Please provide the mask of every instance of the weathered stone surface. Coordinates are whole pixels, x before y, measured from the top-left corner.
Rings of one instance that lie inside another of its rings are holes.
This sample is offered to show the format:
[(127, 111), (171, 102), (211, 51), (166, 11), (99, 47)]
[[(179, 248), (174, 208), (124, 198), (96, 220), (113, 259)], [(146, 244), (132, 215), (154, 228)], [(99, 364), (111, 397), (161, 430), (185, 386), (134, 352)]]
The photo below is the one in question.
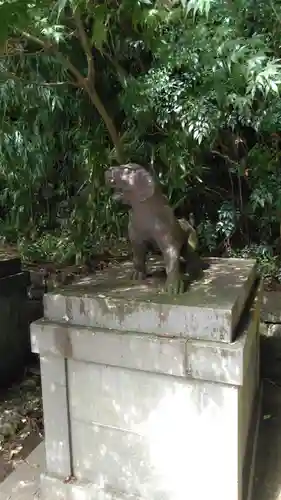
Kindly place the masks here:
[[(186, 343), (186, 360), (187, 372), (192, 378), (232, 384), (243, 385), (246, 376), (251, 366), (255, 365), (259, 366), (259, 360), (253, 361), (252, 356), (254, 355), (259, 356), (259, 325), (260, 311), (263, 292), (263, 287), (261, 282), (255, 291), (255, 297), (249, 312), (243, 316), (240, 326), (240, 333), (236, 341), (230, 344), (224, 344), (219, 342), (191, 340)], [(259, 378), (259, 372), (254, 375)]]
[[(162, 376), (152, 376), (139, 372), (131, 372), (125, 381), (117, 372), (110, 380), (114, 385), (110, 387), (105, 383), (103, 387), (103, 402), (108, 401), (108, 410), (106, 413), (104, 403), (97, 420), (93, 422), (72, 417), (73, 468), (74, 476), (81, 480), (104, 485), (104, 492), (119, 491), (122, 497), (135, 492), (136, 496), (146, 499), (156, 498), (179, 499), (192, 498), (200, 500), (204, 498), (229, 499), (234, 500), (240, 499), (242, 456), (237, 452), (239, 439), (238, 415), (241, 410), (238, 405), (239, 397), (239, 388), (207, 383), (195, 384), (189, 381), (175, 381), (170, 377), (165, 381)], [(97, 404), (101, 402), (98, 392)], [(94, 391), (91, 398), (96, 398)], [(141, 386), (137, 392), (137, 384)]]
[[(249, 420), (245, 422), (245, 399), (249, 394), (249, 390), (242, 397), (242, 388), (205, 382), (195, 385), (190, 381), (181, 382), (170, 377), (135, 371), (122, 371), (108, 367), (107, 371), (113, 375), (100, 380), (100, 391), (96, 392), (97, 384), (86, 394), (95, 377), (87, 378), (88, 371), (83, 381), (77, 382), (78, 394), (74, 391), (73, 382), (77, 373), (70, 371), (73, 375), (69, 389), (70, 394), (81, 395), (80, 406), (84, 411), (79, 412), (78, 400), (71, 403), (71, 427), (74, 480), (64, 485), (65, 477), (49, 473), (42, 480), (43, 500), (60, 496), (71, 500), (78, 498), (97, 499), (123, 499), (131, 498), (148, 500), (162, 498), (169, 500), (192, 498), (199, 500), (207, 498), (242, 500), (243, 457), (247, 451), (245, 445), (240, 449), (240, 432), (246, 437)], [(80, 365), (80, 375), (84, 367)], [(87, 413), (90, 401), (92, 406)]]
[(41, 484), (42, 500), (58, 499), (61, 500), (131, 500), (142, 500), (140, 497), (133, 494), (126, 495), (117, 491), (105, 492), (103, 488), (90, 482), (73, 480), (62, 482), (60, 478), (46, 474), (42, 474), (41, 479)]
[[(210, 268), (204, 272), (204, 278), (192, 284), (187, 292), (177, 297), (173, 297), (161, 292), (160, 285), (162, 281), (155, 273), (150, 280), (143, 284), (135, 283), (129, 279), (132, 268), (131, 263), (124, 263), (121, 268), (111, 267), (90, 278), (86, 278), (58, 291), (46, 294), (44, 298), (44, 314), (46, 319), (56, 322), (65, 322), (69, 324), (90, 327), (139, 332), (145, 334), (154, 334), (228, 342), (232, 341), (235, 329), (239, 321), (247, 299), (256, 277), (256, 265), (254, 260), (230, 259), (209, 259)], [(157, 267), (153, 259), (152, 264)]]
[(33, 352), (48, 355), (57, 355), (78, 360), (127, 368), (164, 373), (177, 376), (185, 376), (186, 369), (185, 362), (185, 348), (186, 340), (182, 339), (160, 338), (156, 336), (130, 333), (111, 332), (107, 330), (81, 327), (77, 328), (70, 325), (52, 323), (45, 320), (39, 320), (31, 325), (31, 339)]
[(67, 397), (68, 399), (66, 380), (66, 364), (64, 358), (49, 358), (41, 355), (40, 359), (43, 401), (45, 440), (47, 470), (52, 473), (65, 477), (71, 475), (71, 465), (70, 438)]
[(244, 375), (248, 368), (250, 354), (253, 348), (252, 343), (257, 341), (257, 336), (262, 289), (261, 285), (249, 313), (246, 314), (241, 324), (241, 333), (235, 342), (230, 344), (208, 341), (201, 341), (190, 339), (160, 337), (156, 335), (143, 335), (134, 333), (103, 330), (96, 328), (77, 327), (66, 324), (58, 324), (43, 319), (33, 323), (31, 327), (32, 351), (41, 355), (56, 355), (77, 360), (120, 367), (166, 374), (238, 385), (243, 385)]
[[(259, 385), (258, 352), (259, 345), (257, 331), (252, 330), (248, 355), (245, 360), (245, 370), (243, 374), (243, 385), (239, 387), (218, 383), (214, 384), (204, 381), (183, 380), (139, 371), (121, 370), (117, 367), (69, 361), (69, 388), (75, 477), (97, 484), (102, 476), (105, 486), (103, 499), (112, 491), (122, 491), (121, 499), (131, 492), (135, 492), (142, 498), (182, 498), (176, 489), (171, 494), (153, 490), (156, 481), (168, 481), (182, 489), (182, 495), (200, 500), (206, 497), (208, 488), (209, 498), (241, 498), (242, 472), (249, 428), (255, 394)], [(185, 485), (184, 473), (181, 467), (184, 462), (194, 480)], [(159, 464), (151, 459), (153, 452), (158, 456)], [(215, 485), (223, 477), (224, 481), (218, 489)], [(235, 482), (229, 482), (232, 474), (236, 477)], [(239, 464), (236, 468), (234, 454)], [(89, 396), (86, 386), (91, 387)], [(199, 469), (193, 464), (200, 464)], [(256, 318), (253, 323), (257, 326)]]
[[(60, 497), (73, 500), (77, 498), (101, 500), (134, 498), (140, 500), (175, 500), (215, 498), (219, 500), (242, 500), (243, 480), (249, 432), (255, 398), (259, 391), (259, 320), (262, 289), (256, 283), (251, 302), (247, 301), (247, 311), (239, 323), (236, 341), (230, 344), (171, 335), (169, 331), (151, 334), (99, 327), (95, 325), (79, 326), (73, 321), (55, 322), (54, 318), (48, 317), (33, 324), (31, 333), (33, 350), (40, 353), (41, 358), (48, 361), (47, 369), (42, 370), (42, 382), (45, 418), (50, 432), (46, 432), (47, 472), (42, 479), (43, 500)], [(53, 443), (65, 442), (60, 450)], [(67, 476), (73, 476), (73, 480), (65, 481)]]

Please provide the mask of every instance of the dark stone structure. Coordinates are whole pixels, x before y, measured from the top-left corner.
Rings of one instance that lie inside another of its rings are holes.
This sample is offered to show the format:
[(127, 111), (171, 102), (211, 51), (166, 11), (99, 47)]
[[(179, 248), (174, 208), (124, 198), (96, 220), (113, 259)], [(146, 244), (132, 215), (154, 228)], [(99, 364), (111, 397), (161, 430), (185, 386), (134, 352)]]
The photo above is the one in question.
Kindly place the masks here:
[(261, 314), (261, 374), (263, 378), (268, 379), (279, 384), (281, 383), (281, 292), (278, 291), (264, 292), (263, 303)]
[(9, 385), (20, 375), (24, 368), (25, 362), (30, 354), (29, 323), (26, 313), (27, 295), (27, 289), (29, 282), (29, 273), (22, 270), (21, 261), (19, 258), (2, 258), (0, 261), (0, 351), (0, 387), (3, 388)]

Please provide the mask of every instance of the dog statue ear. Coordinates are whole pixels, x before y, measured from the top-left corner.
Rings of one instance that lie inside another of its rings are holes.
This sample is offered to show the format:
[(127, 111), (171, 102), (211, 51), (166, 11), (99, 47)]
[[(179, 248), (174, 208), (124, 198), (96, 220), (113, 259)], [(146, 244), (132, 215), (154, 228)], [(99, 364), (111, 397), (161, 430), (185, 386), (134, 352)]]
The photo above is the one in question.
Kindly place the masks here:
[(143, 168), (140, 168), (136, 170), (135, 174), (135, 178), (134, 182), (135, 186), (135, 194), (139, 201), (143, 202), (152, 197), (155, 191), (155, 182), (152, 176), (148, 171)]

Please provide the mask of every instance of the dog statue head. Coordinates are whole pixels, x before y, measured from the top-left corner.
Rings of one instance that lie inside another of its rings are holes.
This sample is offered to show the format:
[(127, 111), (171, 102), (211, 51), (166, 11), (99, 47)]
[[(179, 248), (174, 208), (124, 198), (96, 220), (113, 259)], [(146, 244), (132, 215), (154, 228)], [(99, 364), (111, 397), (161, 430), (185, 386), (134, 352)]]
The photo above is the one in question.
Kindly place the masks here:
[(152, 176), (143, 166), (133, 163), (128, 163), (120, 166), (110, 167), (105, 173), (105, 182), (115, 190), (114, 199), (122, 201), (124, 203), (131, 205), (145, 201), (152, 197), (155, 191), (155, 182)]

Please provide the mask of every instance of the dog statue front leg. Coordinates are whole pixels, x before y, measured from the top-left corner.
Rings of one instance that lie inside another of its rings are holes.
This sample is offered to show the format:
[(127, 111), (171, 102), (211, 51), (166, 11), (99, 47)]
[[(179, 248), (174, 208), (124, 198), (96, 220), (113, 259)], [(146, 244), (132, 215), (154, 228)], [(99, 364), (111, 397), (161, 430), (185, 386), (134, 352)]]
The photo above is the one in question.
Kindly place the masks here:
[(184, 282), (181, 277), (180, 268), (180, 250), (171, 244), (163, 251), (163, 255), (166, 269), (167, 279), (166, 277), (165, 289), (169, 294), (174, 295), (180, 294), (184, 292)]

